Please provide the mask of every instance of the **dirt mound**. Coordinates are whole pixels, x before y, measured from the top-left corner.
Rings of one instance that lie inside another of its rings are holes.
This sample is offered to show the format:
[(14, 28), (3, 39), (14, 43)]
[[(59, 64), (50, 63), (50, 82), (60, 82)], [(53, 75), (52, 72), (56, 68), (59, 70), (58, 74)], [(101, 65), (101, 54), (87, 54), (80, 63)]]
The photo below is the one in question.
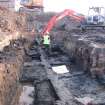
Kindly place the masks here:
[(25, 14), (13, 13), (15, 12), (10, 11), (6, 8), (2, 7), (0, 7), (0, 32), (8, 32), (23, 31), (25, 29), (26, 25), (26, 18)]

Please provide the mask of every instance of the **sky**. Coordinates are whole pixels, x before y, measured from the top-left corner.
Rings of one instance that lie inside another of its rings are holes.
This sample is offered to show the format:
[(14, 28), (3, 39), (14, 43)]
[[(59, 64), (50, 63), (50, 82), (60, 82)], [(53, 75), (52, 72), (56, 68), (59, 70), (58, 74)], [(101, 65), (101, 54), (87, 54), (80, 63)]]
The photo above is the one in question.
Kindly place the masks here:
[(88, 8), (94, 6), (101, 6), (105, 7), (105, 0), (44, 0), (44, 5), (45, 9), (44, 7), (45, 12), (52, 11), (54, 11), (59, 12), (64, 10), (65, 9), (71, 9), (76, 11), (80, 13), (82, 13), (86, 15), (87, 15), (88, 11)]

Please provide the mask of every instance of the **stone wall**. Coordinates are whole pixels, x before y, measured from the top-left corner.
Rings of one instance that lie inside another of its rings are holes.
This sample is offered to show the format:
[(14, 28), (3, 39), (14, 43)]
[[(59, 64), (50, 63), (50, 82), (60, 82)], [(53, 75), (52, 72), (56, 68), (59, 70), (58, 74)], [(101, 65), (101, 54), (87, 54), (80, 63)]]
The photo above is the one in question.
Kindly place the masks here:
[(93, 35), (89, 35), (84, 33), (84, 35), (79, 35), (77, 34), (71, 35), (65, 39), (64, 44), (66, 49), (71, 57), (71, 58), (75, 60), (75, 63), (79, 65), (79, 67), (83, 67), (82, 68), (86, 73), (86, 71), (90, 73), (93, 78), (97, 78), (101, 81), (99, 82), (105, 83), (105, 43), (104, 45), (105, 41), (104, 34), (98, 34), (98, 31), (96, 35), (96, 33)]
[(25, 52), (24, 53), (24, 48), (27, 49), (29, 45), (29, 42), (27, 40), (21, 39), (23, 40), (19, 39), (17, 40), (11, 41), (11, 44), (9, 46), (5, 47), (3, 52), (0, 53), (0, 105), (19, 105), (17, 104), (18, 102), (19, 94), (21, 90), (21, 86), (19, 84), (19, 77), (22, 67), (22, 65), (24, 60)]

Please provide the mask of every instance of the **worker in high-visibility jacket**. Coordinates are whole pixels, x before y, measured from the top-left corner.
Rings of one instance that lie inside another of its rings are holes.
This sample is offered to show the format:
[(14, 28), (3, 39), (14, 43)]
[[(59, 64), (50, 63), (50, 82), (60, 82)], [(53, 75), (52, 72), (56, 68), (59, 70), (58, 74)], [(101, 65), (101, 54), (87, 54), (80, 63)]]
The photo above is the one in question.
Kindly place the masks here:
[(50, 45), (51, 47), (50, 42), (50, 36), (48, 31), (46, 34), (46, 35), (43, 36), (43, 44), (45, 48), (45, 50), (50, 50)]

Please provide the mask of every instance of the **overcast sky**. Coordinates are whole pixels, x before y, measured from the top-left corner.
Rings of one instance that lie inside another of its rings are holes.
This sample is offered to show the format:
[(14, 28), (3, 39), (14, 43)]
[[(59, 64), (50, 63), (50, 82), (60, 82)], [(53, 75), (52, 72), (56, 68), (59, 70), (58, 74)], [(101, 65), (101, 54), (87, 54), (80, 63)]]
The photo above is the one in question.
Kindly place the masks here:
[(44, 3), (45, 11), (55, 11), (59, 12), (64, 10), (65, 9), (72, 9), (80, 13), (82, 13), (87, 14), (88, 10), (89, 7), (94, 6), (104, 6), (105, 8), (105, 0), (44, 0)]

